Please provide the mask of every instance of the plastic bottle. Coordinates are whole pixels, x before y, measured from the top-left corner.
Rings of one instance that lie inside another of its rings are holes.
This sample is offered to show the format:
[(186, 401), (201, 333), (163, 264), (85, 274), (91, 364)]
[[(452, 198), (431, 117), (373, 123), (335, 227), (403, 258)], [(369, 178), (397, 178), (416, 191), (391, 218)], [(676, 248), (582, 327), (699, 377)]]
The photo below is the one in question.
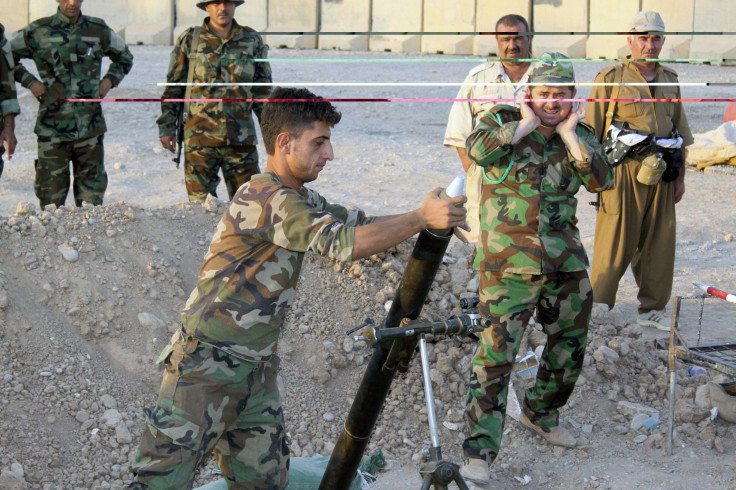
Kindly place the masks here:
[[(439, 199), (446, 199), (463, 195), (463, 190), (466, 176), (458, 174), (447, 188), (441, 191), (439, 195)], [(431, 232), (439, 236), (446, 236), (452, 233), (452, 229), (441, 230), (437, 229), (430, 229)], [(462, 207), (462, 205), (458, 205), (458, 207)]]
[(707, 371), (704, 367), (698, 366), (689, 366), (688, 371), (689, 375), (694, 376), (702, 376), (707, 375)]

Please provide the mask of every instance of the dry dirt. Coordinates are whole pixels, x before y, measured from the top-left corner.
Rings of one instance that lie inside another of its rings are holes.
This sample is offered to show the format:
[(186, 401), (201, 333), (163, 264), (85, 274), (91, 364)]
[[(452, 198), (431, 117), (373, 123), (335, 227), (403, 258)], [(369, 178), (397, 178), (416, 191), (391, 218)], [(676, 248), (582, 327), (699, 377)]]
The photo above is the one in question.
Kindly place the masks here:
[[(0, 472), (0, 488), (96, 488), (120, 488), (131, 479), (130, 464), (143, 423), (142, 408), (154, 402), (161, 375), (153, 362), (177, 325), (179, 312), (193, 285), (212, 232), (227, 203), (186, 204), (180, 176), (157, 146), (154, 106), (106, 105), (109, 133), (106, 141), (111, 184), (106, 206), (39, 211), (32, 195), (34, 143), (30, 135), (35, 102), (21, 89), (20, 149), (0, 182)], [(553, 448), (509, 418), (501, 454), (493, 467), (493, 488), (516, 488), (529, 476), (529, 488), (736, 488), (736, 426), (720, 419), (710, 420), (707, 400), (695, 392), (718, 373), (693, 378), (679, 362), (674, 456), (666, 456), (667, 390), (666, 353), (653, 345), (666, 334), (635, 325), (635, 286), (630, 273), (622, 282), (618, 306), (611, 312), (595, 312), (583, 376), (561, 418), (581, 442), (576, 450)], [(341, 428), (371, 349), (344, 334), (369, 316), (379, 321), (400, 279), (413, 243), (405, 243), (386, 253), (350, 265), (311, 257), (306, 261), (296, 300), (281, 337), (283, 399), (294, 456), (328, 455)], [(438, 104), (343, 104), (344, 120), (335, 130), (336, 158), (314, 186), (329, 198), (379, 213), (402, 211), (416, 205), (431, 188), (449, 182), (458, 168), (455, 155), (439, 146), (448, 107)], [(678, 208), (678, 244), (674, 294), (695, 294), (692, 282), (708, 283), (736, 292), (735, 176), (689, 172), (687, 194)], [(419, 364), (417, 358), (408, 374), (397, 377), (368, 450), (382, 449), (390, 462), (374, 489), (420, 488), (417, 469), (422, 463), (421, 449), (429, 440)], [(473, 342), (439, 338), (429, 349), (444, 456), (458, 462), (463, 434), (462, 409)], [(457, 299), (475, 292), (478, 279), (468, 266), (469, 250), (455, 243), (441, 269), (423, 314), (436, 320), (458, 312)], [(133, 47), (137, 68), (113, 96), (156, 96), (161, 90), (150, 81), (164, 79), (168, 47)], [(372, 80), (461, 80), (473, 63), (407, 63), (361, 74)], [(706, 307), (703, 341), (733, 341), (735, 307), (713, 300)], [(663, 424), (648, 431), (631, 429), (631, 412), (619, 413), (619, 402), (637, 403), (659, 411)], [(274, 64), (275, 79), (312, 81), (326, 78), (314, 64)], [(587, 249), (593, 253), (594, 214), (587, 194), (580, 194), (580, 226)], [(696, 79), (733, 80), (736, 68), (676, 67)], [(718, 108), (693, 105), (692, 127), (708, 130), (718, 126)], [(694, 307), (689, 305), (683, 330), (689, 341), (696, 339)], [(350, 63), (337, 64), (327, 80), (351, 80)], [(211, 459), (198, 474), (197, 485), (213, 480)], [(430, 89), (426, 96), (453, 97), (456, 89)], [(355, 91), (314, 88), (319, 93), (350, 97)], [(346, 57), (342, 53), (306, 52), (299, 56)], [(297, 52), (273, 49), (271, 57), (294, 57)], [(542, 339), (530, 327), (528, 344), (536, 347)], [(518, 397), (529, 380), (516, 377)], [(599, 67), (581, 67), (590, 79)], [(384, 96), (391, 91), (375, 89), (367, 96)]]

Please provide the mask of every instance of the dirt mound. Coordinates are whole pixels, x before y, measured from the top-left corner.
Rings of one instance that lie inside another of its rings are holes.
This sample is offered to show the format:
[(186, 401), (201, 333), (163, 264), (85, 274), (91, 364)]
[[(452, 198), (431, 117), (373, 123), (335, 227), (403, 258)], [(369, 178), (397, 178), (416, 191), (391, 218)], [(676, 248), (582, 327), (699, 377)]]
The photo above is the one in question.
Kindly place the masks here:
[[(204, 205), (180, 204), (150, 211), (118, 203), (102, 207), (64, 208), (37, 213), (29, 203), (20, 205), (15, 216), (0, 219), (0, 470), (0, 488), (120, 488), (133, 477), (129, 469), (143, 423), (142, 408), (154, 403), (161, 375), (153, 362), (178, 324), (180, 310), (195, 283), (200, 264), (225, 204), (212, 200)], [(282, 363), (282, 393), (293, 455), (330, 454), (372, 351), (344, 333), (370, 316), (380, 323), (385, 313), (384, 304), (392, 298), (414, 244), (409, 240), (390, 251), (352, 264), (342, 264), (309, 255), (279, 346)], [(641, 327), (629, 325), (615, 311), (598, 311), (591, 331), (584, 373), (564, 417), (582, 443), (578, 450), (551, 449), (540, 439), (522, 431), (511, 420), (494, 476), (502, 485), (514, 485), (528, 474), (538, 487), (559, 480), (554, 471), (534, 463), (547, 457), (574, 468), (587, 458), (626, 458), (630, 451), (655, 451), (659, 455), (665, 443), (664, 423), (649, 430), (631, 425), (637, 411), (656, 412), (666, 421), (666, 353), (642, 338)], [(396, 378), (368, 450), (382, 449), (397, 465), (423, 462), (422, 447), (430, 441), (418, 358), (407, 373)], [(463, 434), (462, 411), (474, 341), (445, 340), (430, 344), (429, 351), (444, 455), (458, 461)], [(710, 416), (709, 405), (698, 388), (709, 378), (689, 376), (683, 368), (679, 371), (676, 447), (688, 446), (715, 458), (713, 465), (728, 469), (711, 482), (732, 482), (734, 474), (718, 454), (734, 452), (734, 427)], [(469, 268), (470, 252), (465, 246), (452, 246), (438, 274), (422, 316), (437, 320), (459, 312), (459, 298), (477, 292), (477, 275)], [(537, 326), (531, 329), (521, 351), (541, 345), (544, 337)], [(198, 485), (213, 479), (211, 459), (199, 473)], [(520, 400), (530, 380), (515, 377)], [(597, 487), (614, 484), (600, 475)]]

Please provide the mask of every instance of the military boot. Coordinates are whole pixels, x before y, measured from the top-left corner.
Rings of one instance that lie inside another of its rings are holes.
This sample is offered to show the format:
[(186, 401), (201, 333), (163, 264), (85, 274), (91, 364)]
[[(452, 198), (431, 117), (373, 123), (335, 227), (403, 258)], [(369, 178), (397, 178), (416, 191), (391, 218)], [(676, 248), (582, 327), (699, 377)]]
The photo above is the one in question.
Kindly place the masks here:
[(574, 437), (568, 430), (561, 427), (559, 425), (551, 428), (542, 427), (533, 423), (526, 415), (523, 411), (522, 412), (519, 421), (531, 431), (543, 437), (549, 444), (570, 448), (575, 447), (577, 443)]
[(467, 481), (481, 485), (487, 485), (490, 481), (490, 470), (489, 465), (485, 460), (476, 458), (470, 458), (464, 462), (464, 463), (460, 470), (461, 476)]

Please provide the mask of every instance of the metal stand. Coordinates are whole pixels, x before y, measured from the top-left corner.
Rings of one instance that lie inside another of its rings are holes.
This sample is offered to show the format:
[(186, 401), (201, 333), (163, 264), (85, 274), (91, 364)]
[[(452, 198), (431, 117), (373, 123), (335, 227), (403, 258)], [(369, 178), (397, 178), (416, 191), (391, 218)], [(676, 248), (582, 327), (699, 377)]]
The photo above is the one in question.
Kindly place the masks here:
[(431, 444), (430, 451), (430, 462), (419, 471), (423, 478), (422, 490), (428, 490), (431, 486), (438, 490), (446, 490), (451, 482), (455, 482), (460, 490), (468, 490), (468, 487), (459, 472), (459, 466), (455, 464), (442, 459), (441, 449), (431, 381), (425, 336), (421, 335), (419, 343), (422, 369)]
[[(672, 453), (674, 422), (674, 410), (676, 390), (676, 358), (686, 362), (716, 370), (731, 376), (736, 376), (736, 342), (730, 342), (714, 344), (700, 344), (703, 314), (705, 300), (709, 299), (709, 295), (695, 295), (693, 296), (678, 296), (674, 298), (672, 319), (670, 330), (668, 353), (669, 387), (669, 415), (668, 426), (667, 455), (671, 457)], [(681, 304), (682, 300), (698, 300), (700, 308), (698, 322), (698, 329), (697, 344), (693, 346), (688, 346), (679, 331)]]

